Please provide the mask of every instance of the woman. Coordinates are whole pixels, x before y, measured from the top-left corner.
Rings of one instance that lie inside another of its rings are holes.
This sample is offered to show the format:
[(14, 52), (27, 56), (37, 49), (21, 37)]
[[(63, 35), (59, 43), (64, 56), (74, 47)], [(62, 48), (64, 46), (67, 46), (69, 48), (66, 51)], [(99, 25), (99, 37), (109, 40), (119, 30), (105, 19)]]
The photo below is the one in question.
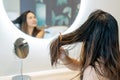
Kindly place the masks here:
[[(80, 72), (80, 80), (120, 80), (120, 56), (119, 45), (118, 26), (116, 19), (110, 14), (104, 11), (100, 10), (96, 10), (95, 12), (91, 13), (89, 17), (81, 27), (70, 33), (64, 35), (60, 35), (57, 39), (52, 42), (50, 47), (51, 59), (51, 64), (53, 65), (57, 63), (59, 58), (68, 68), (69, 68), (73, 70), (79, 70)], [(70, 57), (66, 51), (62, 46), (70, 44), (76, 43), (78, 42), (82, 42), (82, 47), (80, 55), (80, 59), (79, 61)]]
[(25, 33), (31, 36), (38, 38), (43, 38), (44, 34), (44, 29), (39, 29), (37, 26), (37, 20), (35, 14), (31, 11), (29, 10), (25, 12), (20, 15), (17, 19), (13, 21), (14, 24), (18, 23), (20, 27), (20, 31), (21, 30)]

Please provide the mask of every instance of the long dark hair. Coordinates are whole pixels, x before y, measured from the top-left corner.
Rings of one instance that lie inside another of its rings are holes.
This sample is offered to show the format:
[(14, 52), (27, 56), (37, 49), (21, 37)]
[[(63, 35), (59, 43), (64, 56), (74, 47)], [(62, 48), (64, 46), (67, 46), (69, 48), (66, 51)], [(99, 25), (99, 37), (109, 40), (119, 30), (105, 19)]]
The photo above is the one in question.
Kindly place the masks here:
[[(93, 66), (97, 73), (98, 73), (103, 76), (108, 78), (111, 80), (120, 80), (120, 58), (119, 43), (118, 26), (116, 19), (110, 14), (104, 11), (100, 10), (97, 10), (92, 13), (91, 13), (86, 22), (77, 29), (74, 31), (70, 33), (63, 35), (62, 34), (62, 39), (59, 37), (52, 42), (50, 46), (51, 63), (52, 65), (56, 64), (60, 55), (60, 47), (64, 45), (72, 44), (78, 42), (82, 42), (83, 44), (82, 51), (80, 55), (80, 71), (81, 79), (83, 74), (83, 73), (85, 69), (89, 66)], [(101, 72), (96, 66), (96, 61), (99, 65), (103, 65), (103, 68), (104, 72)]]

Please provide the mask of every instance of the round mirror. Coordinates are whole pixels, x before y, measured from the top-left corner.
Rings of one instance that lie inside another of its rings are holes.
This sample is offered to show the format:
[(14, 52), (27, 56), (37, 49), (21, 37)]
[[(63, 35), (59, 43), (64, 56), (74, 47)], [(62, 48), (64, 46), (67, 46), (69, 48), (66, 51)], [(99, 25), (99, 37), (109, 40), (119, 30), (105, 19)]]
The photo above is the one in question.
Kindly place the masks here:
[(14, 44), (14, 48), (16, 56), (22, 59), (24, 59), (28, 56), (29, 50), (29, 46), (26, 40), (22, 38), (18, 38), (15, 42)]
[[(11, 0), (3, 0), (4, 6), (8, 15), (8, 16), (12, 22), (14, 20), (22, 14), (24, 14), (29, 10), (33, 12), (33, 15), (35, 15), (37, 21), (36, 22), (34, 21), (33, 23), (37, 23), (37, 29), (39, 29), (40, 30), (35, 30), (35, 27), (34, 30), (31, 30), (31, 28), (27, 28), (27, 30), (26, 31), (22, 29), (21, 28), (21, 24), (19, 25), (20, 24), (15, 24), (19, 29), (25, 33), (34, 37), (41, 38), (50, 38), (56, 35), (60, 35), (59, 34), (60, 31), (61, 33), (65, 31), (71, 26), (75, 19), (77, 15), (79, 10), (80, 0), (74, 0), (76, 1), (70, 0), (13, 0), (12, 3), (11, 2)], [(27, 20), (28, 14), (25, 16)], [(27, 26), (28, 24), (26, 20)], [(44, 33), (43, 31), (44, 28)], [(29, 1), (29, 5), (28, 3)], [(10, 2), (11, 4), (9, 4)], [(15, 4), (17, 5), (14, 5)], [(31, 32), (33, 33), (30, 33)]]

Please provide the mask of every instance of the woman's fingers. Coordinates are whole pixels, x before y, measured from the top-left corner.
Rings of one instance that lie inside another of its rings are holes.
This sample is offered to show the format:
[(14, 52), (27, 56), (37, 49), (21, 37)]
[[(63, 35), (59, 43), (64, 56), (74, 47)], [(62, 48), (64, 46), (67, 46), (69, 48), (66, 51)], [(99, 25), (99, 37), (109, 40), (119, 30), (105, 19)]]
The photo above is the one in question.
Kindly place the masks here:
[(68, 50), (63, 48), (62, 46), (60, 49), (60, 59), (66, 58), (68, 54)]

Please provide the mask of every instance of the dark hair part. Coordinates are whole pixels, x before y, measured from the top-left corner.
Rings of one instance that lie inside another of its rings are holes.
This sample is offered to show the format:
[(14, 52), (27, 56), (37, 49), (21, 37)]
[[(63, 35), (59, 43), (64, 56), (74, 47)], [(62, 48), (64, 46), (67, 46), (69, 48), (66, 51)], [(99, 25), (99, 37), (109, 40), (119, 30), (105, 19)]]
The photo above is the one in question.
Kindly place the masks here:
[[(77, 29), (74, 31), (70, 33), (63, 35), (61, 40), (60, 37), (59, 37), (52, 42), (50, 46), (51, 63), (52, 65), (56, 64), (60, 55), (60, 47), (64, 45), (72, 44), (78, 42), (83, 42), (82, 51), (80, 55), (80, 71), (81, 69), (80, 73), (81, 77), (82, 77), (84, 70), (89, 66), (93, 66), (97, 73), (98, 73), (103, 76), (108, 78), (111, 80), (120, 80), (120, 58), (119, 43), (118, 26), (116, 19), (110, 14), (101, 10), (97, 10), (92, 13), (91, 13), (86, 22)], [(96, 63), (96, 61), (99, 65), (103, 65), (103, 69), (104, 71), (102, 72), (97, 68)]]

